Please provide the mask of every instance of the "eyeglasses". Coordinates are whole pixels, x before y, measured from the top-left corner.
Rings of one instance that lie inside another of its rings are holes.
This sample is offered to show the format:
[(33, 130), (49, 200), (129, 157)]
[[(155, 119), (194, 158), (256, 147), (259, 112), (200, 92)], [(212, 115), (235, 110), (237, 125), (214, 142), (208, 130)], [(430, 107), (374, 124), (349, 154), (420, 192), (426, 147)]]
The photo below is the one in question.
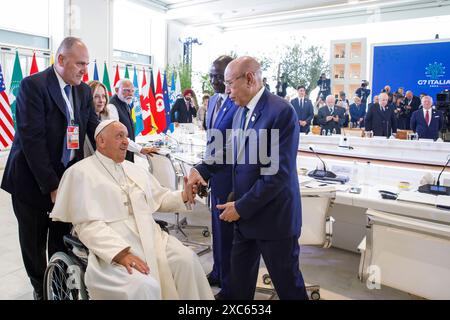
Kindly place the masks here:
[(126, 88), (123, 88), (122, 91), (124, 93), (134, 93), (135, 91), (135, 89), (134, 88), (130, 89)]
[(230, 80), (224, 81), (225, 85), (229, 87), (237, 80), (241, 78), (245, 77), (246, 74), (245, 73), (241, 74), (241, 75), (237, 77), (232, 80)]

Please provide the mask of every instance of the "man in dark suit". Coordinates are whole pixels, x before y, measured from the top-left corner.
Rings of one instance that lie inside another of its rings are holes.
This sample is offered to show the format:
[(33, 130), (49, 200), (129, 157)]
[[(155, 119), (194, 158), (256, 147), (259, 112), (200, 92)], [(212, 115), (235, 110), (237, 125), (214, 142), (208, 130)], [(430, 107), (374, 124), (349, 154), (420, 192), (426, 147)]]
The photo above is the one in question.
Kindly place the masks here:
[(20, 244), (25, 268), (33, 286), (35, 300), (43, 297), (43, 278), (47, 263), (46, 250), (48, 245), (48, 258), (58, 251), (65, 251), (63, 235), (70, 233), (71, 225), (50, 220), (47, 215), (52, 209), (56, 196), (60, 179), (67, 168), (84, 157), (83, 148), (86, 133), (93, 142), (93, 135), (98, 122), (95, 112), (90, 88), (82, 82), (82, 77), (87, 71), (89, 57), (87, 48), (81, 40), (73, 37), (69, 37), (64, 39), (57, 51), (55, 64), (43, 71), (22, 80), (17, 98), (17, 129), (7, 162), (1, 186), (6, 191), (11, 194), (13, 207), (18, 223)]
[(335, 105), (335, 98), (331, 95), (326, 96), (326, 106), (320, 108), (318, 112), (318, 121), (321, 128), (321, 134), (325, 133), (327, 135), (332, 133), (339, 134), (341, 133), (341, 127), (343, 126), (345, 119), (345, 110), (341, 107)]
[[(218, 207), (222, 212), (219, 218), (226, 222), (235, 222), (233, 245), (231, 256), (231, 299), (254, 299), (260, 258), (262, 256), (280, 299), (307, 299), (303, 278), (299, 268), (299, 239), (301, 227), (301, 201), (297, 175), (291, 173), (296, 172), (296, 162), (299, 137), (298, 121), (294, 108), (285, 100), (267, 91), (262, 84), (261, 66), (253, 57), (240, 57), (229, 64), (225, 71), (226, 92), (239, 108), (233, 119), (233, 137), (227, 145), (227, 151), (231, 150), (233, 166), (233, 192), (229, 197), (228, 202)], [(189, 182), (206, 184), (205, 180), (209, 179), (224, 166), (219, 163), (204, 162), (191, 170)], [(267, 144), (269, 159), (258, 156), (258, 143)]]
[(356, 127), (360, 128), (364, 128), (364, 119), (366, 112), (365, 108), (366, 109), (365, 105), (362, 104), (362, 99), (355, 95), (354, 99), (354, 103), (350, 105), (350, 116), (352, 125), (355, 129)]
[(126, 160), (134, 162), (134, 153), (140, 153), (146, 155), (150, 155), (151, 153), (156, 151), (156, 148), (147, 147), (143, 147), (138, 144), (134, 142), (135, 138), (135, 126), (133, 120), (131, 116), (131, 111), (133, 107), (133, 101), (135, 89), (133, 83), (128, 79), (122, 79), (117, 82), (115, 89), (116, 94), (110, 99), (109, 103), (109, 107), (113, 106), (117, 111), (118, 116), (118, 120), (127, 127), (128, 135), (128, 147), (126, 155)]
[(291, 100), (291, 103), (296, 111), (299, 122), (300, 128), (300, 132), (309, 133), (311, 123), (314, 117), (314, 109), (311, 101), (306, 96), (306, 88), (302, 85), (297, 87), (298, 93), (298, 98)]
[(370, 95), (371, 91), (368, 87), (369, 82), (365, 80), (362, 80), (361, 87), (359, 88), (355, 91), (355, 95), (361, 99), (361, 103), (364, 107), (364, 109), (367, 105), (367, 100)]
[[(208, 280), (211, 285), (219, 285), (222, 289), (216, 296), (217, 299), (225, 299), (230, 297), (229, 287), (230, 283), (231, 252), (234, 228), (234, 224), (223, 221), (219, 217), (221, 212), (216, 205), (227, 203), (227, 197), (232, 190), (232, 166), (229, 164), (224, 166), (209, 180), (211, 191), (210, 196), (211, 202), (212, 224), (212, 229), (213, 237), (212, 241), (213, 251), (213, 269), (208, 275)], [(234, 115), (238, 107), (233, 102), (225, 92), (224, 75), (225, 68), (234, 59), (229, 56), (220, 56), (213, 63), (210, 69), (210, 82), (216, 93), (210, 98), (206, 117), (207, 129), (207, 156), (214, 156), (218, 147), (221, 151), (226, 143), (226, 130), (231, 129)], [(220, 137), (216, 134), (220, 132)]]
[(370, 108), (366, 114), (365, 121), (365, 131), (373, 131), (373, 136), (383, 136), (390, 137), (392, 133), (396, 133), (397, 129), (397, 123), (394, 111), (394, 109), (389, 107), (388, 100), (389, 99), (388, 94), (382, 92), (379, 96), (379, 104), (375, 104)]
[(410, 129), (410, 123), (411, 117), (414, 112), (420, 108), (421, 102), (420, 98), (414, 95), (412, 91), (407, 91), (405, 95), (405, 98), (403, 103), (403, 107), (407, 116), (406, 124), (407, 123), (406, 129)]
[(183, 91), (183, 98), (178, 98), (175, 102), (170, 112), (171, 118), (171, 122), (182, 123), (192, 123), (193, 117), (196, 117), (197, 113), (192, 103), (193, 92), (190, 88)]
[(432, 108), (433, 104), (433, 99), (429, 96), (424, 96), (421, 101), (423, 108), (414, 112), (411, 117), (410, 125), (412, 130), (418, 134), (419, 138), (426, 139), (431, 139), (435, 140), (439, 138), (439, 133), (443, 126), (444, 121), (442, 112), (439, 111)]

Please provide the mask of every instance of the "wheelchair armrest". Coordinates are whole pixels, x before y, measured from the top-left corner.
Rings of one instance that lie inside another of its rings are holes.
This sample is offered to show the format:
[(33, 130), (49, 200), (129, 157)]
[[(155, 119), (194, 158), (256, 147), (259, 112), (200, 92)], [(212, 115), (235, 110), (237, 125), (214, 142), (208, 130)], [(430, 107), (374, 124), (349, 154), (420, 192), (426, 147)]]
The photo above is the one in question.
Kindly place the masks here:
[(168, 222), (162, 220), (156, 219), (155, 218), (155, 222), (160, 226), (161, 230), (165, 231), (165, 232), (169, 233), (168, 224)]
[(64, 235), (63, 240), (66, 247), (71, 248), (77, 248), (81, 250), (88, 250), (82, 242), (76, 237), (72, 235)]

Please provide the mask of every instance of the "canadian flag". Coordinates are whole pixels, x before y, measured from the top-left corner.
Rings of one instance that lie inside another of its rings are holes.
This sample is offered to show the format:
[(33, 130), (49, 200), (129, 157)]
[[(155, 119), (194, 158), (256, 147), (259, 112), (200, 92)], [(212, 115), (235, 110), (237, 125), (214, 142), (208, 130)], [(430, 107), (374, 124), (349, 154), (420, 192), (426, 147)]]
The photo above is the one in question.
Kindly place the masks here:
[(157, 133), (163, 132), (165, 130), (166, 126), (165, 108), (163, 95), (161, 78), (160, 71), (158, 70), (156, 90), (155, 98), (155, 102), (156, 102), (154, 106), (151, 106), (151, 112), (154, 118), (156, 126), (157, 126)]

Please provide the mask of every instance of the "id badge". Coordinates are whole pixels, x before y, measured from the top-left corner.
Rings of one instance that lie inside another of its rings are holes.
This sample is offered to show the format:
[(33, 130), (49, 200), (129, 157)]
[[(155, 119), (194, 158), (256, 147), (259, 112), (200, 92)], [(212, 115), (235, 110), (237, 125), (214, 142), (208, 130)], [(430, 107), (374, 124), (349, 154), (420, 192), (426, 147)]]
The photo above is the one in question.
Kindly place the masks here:
[(69, 125), (67, 128), (67, 149), (74, 150), (79, 149), (79, 126), (77, 125)]

